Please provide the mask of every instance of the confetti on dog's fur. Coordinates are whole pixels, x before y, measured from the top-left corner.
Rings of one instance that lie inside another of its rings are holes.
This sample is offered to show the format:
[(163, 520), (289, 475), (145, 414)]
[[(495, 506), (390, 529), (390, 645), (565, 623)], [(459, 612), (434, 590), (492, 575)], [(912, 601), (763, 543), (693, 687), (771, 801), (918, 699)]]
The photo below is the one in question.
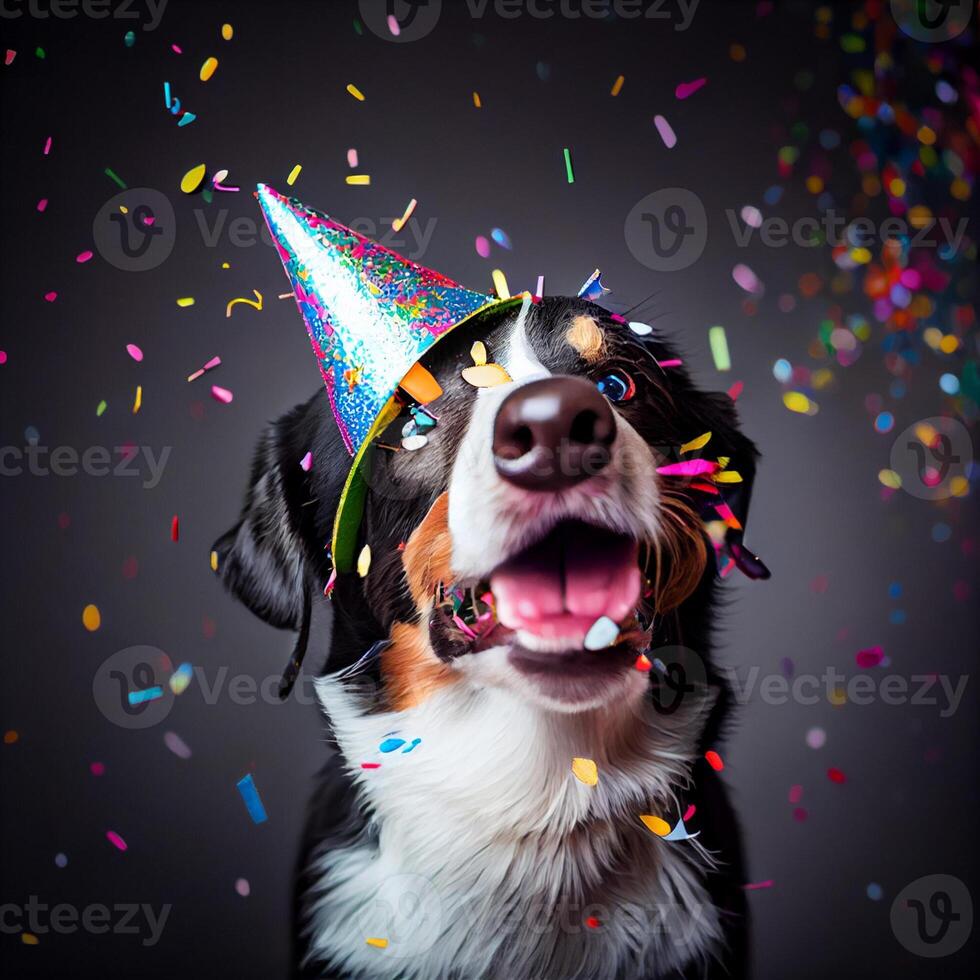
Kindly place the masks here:
[(712, 433), (709, 431), (686, 443), (682, 444), (679, 450), (679, 454), (695, 451), (702, 448), (710, 441)]
[(101, 623), (101, 613), (97, 606), (93, 604), (89, 604), (84, 607), (82, 615), (82, 620), (84, 628), (91, 632), (97, 631), (100, 627)]
[(206, 165), (202, 163), (191, 168), (185, 173), (180, 182), (180, 190), (185, 194), (191, 194), (198, 190), (204, 180), (206, 172)]
[(361, 578), (365, 578), (368, 574), (371, 563), (371, 550), (369, 545), (365, 545), (362, 549), (358, 557), (356, 565), (358, 574)]
[(652, 667), (652, 663), (646, 655), (642, 653), (638, 655), (633, 668), (641, 672), (649, 672)]
[(598, 769), (595, 761), (587, 758), (576, 757), (572, 759), (571, 769), (574, 776), (581, 782), (589, 786), (594, 786), (598, 784)]
[(392, 227), (395, 232), (399, 232), (408, 221), (414, 212), (417, 205), (417, 200), (413, 197), (409, 202), (402, 216), (396, 219), (392, 223)]
[(249, 815), (254, 823), (259, 824), (265, 822), (268, 817), (251, 772), (241, 779), (236, 784), (244, 802)]
[(210, 55), (204, 62), (201, 67), (199, 75), (201, 81), (204, 82), (210, 80), (218, 66), (218, 59)]
[(630, 330), (635, 334), (639, 336), (646, 336), (652, 333), (653, 328), (649, 325), (645, 323), (637, 321), (630, 321), (628, 324)]
[(256, 298), (254, 301), (243, 297), (238, 297), (231, 300), (226, 307), (226, 318), (230, 318), (232, 308), (238, 304), (243, 304), (251, 307), (259, 311), (263, 310), (263, 298), (262, 293), (255, 289), (252, 290)]
[(224, 404), (228, 404), (232, 402), (233, 398), (233, 394), (230, 390), (220, 386), (212, 385), (211, 390), (212, 397), (216, 400)]
[(706, 752), (704, 757), (713, 770), (718, 771), (723, 771), (724, 765), (722, 758), (715, 750), (710, 750)]
[(487, 362), (488, 356), (485, 344), (481, 341), (475, 341), (471, 347), (470, 351), (470, 355), (476, 366), (484, 366)]
[(125, 840), (116, 832), (112, 830), (106, 831), (106, 837), (119, 851), (124, 852), (129, 848)]
[(586, 650), (595, 651), (605, 649), (615, 643), (620, 631), (617, 623), (607, 616), (600, 616), (589, 629), (582, 644)]
[(718, 468), (718, 463), (702, 459), (695, 459), (664, 465), (657, 468), (657, 473), (662, 475), (677, 476), (695, 476), (707, 474), (714, 474)]
[(307, 451), (300, 461), (300, 466), (304, 472), (309, 472), (312, 467), (313, 461), (312, 451)]
[(654, 117), (654, 123), (661, 138), (667, 148), (671, 149), (677, 144), (677, 137), (671, 125), (664, 116), (659, 114)]
[(653, 815), (640, 815), (639, 819), (650, 831), (659, 837), (665, 837), (670, 833), (671, 828), (668, 822), (657, 816)]
[(365, 95), (352, 83), (348, 83), (346, 89), (349, 94), (359, 101), (365, 101)]
[(365, 941), (367, 945), (378, 948), (387, 948), (388, 944), (388, 940), (386, 938), (368, 937)]
[(481, 365), (475, 365), (463, 369), (462, 376), (466, 382), (478, 388), (486, 388), (510, 382), (512, 380), (506, 370), (500, 365), (492, 363)]

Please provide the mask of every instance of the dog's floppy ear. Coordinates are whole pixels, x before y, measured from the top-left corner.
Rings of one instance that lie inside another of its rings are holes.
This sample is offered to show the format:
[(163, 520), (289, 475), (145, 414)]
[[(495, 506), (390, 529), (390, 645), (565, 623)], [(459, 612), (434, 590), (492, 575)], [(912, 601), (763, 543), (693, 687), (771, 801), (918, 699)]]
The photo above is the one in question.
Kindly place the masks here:
[[(258, 442), (240, 520), (212, 546), (217, 556), (217, 572), (226, 587), (254, 613), (276, 627), (303, 631), (312, 589), (322, 590), (330, 569), (326, 551), (335, 507), (350, 461), (331, 417), (326, 391), (322, 391), (269, 426)], [(301, 465), (309, 452), (310, 466)]]
[[(730, 527), (726, 534), (727, 547), (738, 568), (749, 577), (755, 579), (768, 579), (771, 573), (762, 560), (745, 547), (743, 541), (759, 453), (752, 441), (742, 434), (734, 401), (725, 392), (711, 392), (700, 395), (698, 410), (699, 420), (705, 431), (712, 431), (712, 439), (706, 451), (711, 458), (726, 456), (730, 459), (727, 469), (741, 474), (741, 482), (722, 486), (724, 499), (741, 527)], [(712, 506), (709, 499), (705, 505)]]

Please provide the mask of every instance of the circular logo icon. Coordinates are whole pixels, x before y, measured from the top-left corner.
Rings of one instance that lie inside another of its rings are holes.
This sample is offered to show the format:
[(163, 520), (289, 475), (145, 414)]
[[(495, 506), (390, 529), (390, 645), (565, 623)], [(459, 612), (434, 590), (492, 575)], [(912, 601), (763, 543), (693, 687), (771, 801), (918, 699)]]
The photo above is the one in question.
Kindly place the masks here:
[(357, 918), (358, 940), (363, 943), (364, 936), (387, 940), (386, 958), (399, 958), (424, 954), (439, 940), (443, 923), (443, 912), (441, 900), (431, 881), (420, 875), (406, 873), (387, 877), (379, 885), (374, 897), (359, 912)]
[(909, 883), (896, 897), (890, 909), (890, 922), (894, 935), (907, 950), (920, 957), (935, 958), (951, 955), (964, 946), (971, 934), (973, 914), (972, 899), (966, 886), (959, 878), (944, 874), (932, 874)]
[(98, 253), (111, 265), (125, 272), (144, 272), (160, 266), (169, 256), (174, 247), (176, 236), (176, 218), (171, 202), (163, 193), (151, 188), (130, 188), (116, 195), (104, 204), (93, 221), (93, 237)]
[(698, 654), (684, 646), (667, 646), (652, 649), (646, 654), (653, 664), (650, 670), (650, 687), (654, 709), (661, 715), (670, 715), (682, 708), (689, 709), (702, 703), (707, 689), (707, 677), (704, 662)]
[(137, 645), (120, 650), (108, 658), (99, 666), (93, 679), (93, 697), (97, 706), (106, 719), (122, 728), (137, 729), (152, 727), (166, 718), (172, 707), (174, 699), (168, 685), (168, 680), (174, 670), (169, 656), (158, 648), (146, 645)]
[(972, 441), (968, 429), (956, 419), (944, 416), (925, 418), (910, 425), (894, 441), (890, 456), (890, 468), (900, 476), (902, 488), (912, 496), (927, 500), (945, 499), (951, 496), (953, 482), (958, 478), (965, 480), (967, 467), (972, 463)]
[(433, 30), (437, 23), (441, 14), (442, 0), (359, 0), (360, 13), (364, 23), (371, 32), (383, 40), (399, 43), (411, 42), (423, 38)]
[(660, 272), (673, 272), (687, 268), (700, 259), (707, 242), (707, 217), (703, 204), (698, 196), (685, 188), (668, 188), (651, 193), (640, 200), (627, 215), (624, 226), (624, 234), (627, 246), (636, 260), (648, 268)]
[(890, 0), (892, 15), (901, 30), (914, 39), (926, 42), (941, 42), (950, 40), (962, 34), (969, 24), (973, 0)]

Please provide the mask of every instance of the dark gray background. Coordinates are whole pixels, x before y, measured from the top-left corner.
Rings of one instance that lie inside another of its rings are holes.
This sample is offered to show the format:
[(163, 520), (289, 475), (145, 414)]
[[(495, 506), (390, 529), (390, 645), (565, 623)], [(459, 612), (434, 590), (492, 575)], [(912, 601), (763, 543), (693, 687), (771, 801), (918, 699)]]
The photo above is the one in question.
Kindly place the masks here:
[[(491, 267), (501, 265), (516, 291), (545, 273), (549, 293), (572, 293), (598, 264), (620, 309), (660, 290), (645, 312), (676, 337), (705, 387), (746, 383), (739, 404), (746, 430), (764, 450), (747, 538), (775, 572), (766, 584), (733, 578), (721, 642), (723, 662), (776, 674), (787, 656), (799, 674), (833, 665), (853, 675), (855, 651), (881, 643), (896, 673), (971, 673), (977, 642), (975, 599), (954, 601), (954, 582), (975, 580), (976, 511), (967, 500), (938, 505), (900, 493), (883, 502), (877, 477), (901, 428), (942, 410), (938, 361), (927, 356), (901, 401), (890, 399), (878, 333), (854, 367), (838, 370), (813, 419), (787, 413), (770, 367), (778, 356), (815, 367), (805, 352), (829, 303), (825, 295), (782, 315), (774, 303), (806, 271), (833, 272), (827, 250), (735, 248), (724, 217), (777, 181), (776, 152), (794, 121), (856, 135), (835, 97), (846, 70), (838, 43), (814, 39), (814, 4), (795, 4), (758, 17), (755, 3), (702, 1), (688, 31), (669, 21), (471, 18), (463, 3), (448, 3), (429, 37), (401, 45), (354, 32), (355, 5), (342, 2), (170, 2), (158, 30), (115, 19), (0, 19), (0, 47), (19, 51), (3, 78), (2, 288), (1, 445), (24, 447), (30, 425), (43, 445), (173, 447), (163, 480), (152, 490), (127, 477), (2, 477), (4, 567), (2, 727), (21, 736), (2, 748), (2, 902), (173, 904), (161, 942), (146, 949), (135, 936), (46, 933), (33, 948), (0, 933), (5, 976), (282, 976), (287, 966), (290, 875), (306, 797), (324, 750), (319, 716), (307, 703), (206, 704), (196, 680), (160, 724), (138, 731), (110, 724), (92, 697), (93, 676), (112, 653), (142, 643), (202, 667), (213, 684), (222, 669), (260, 679), (279, 673), (293, 642), (226, 597), (208, 567), (208, 546), (236, 517), (254, 442), (263, 424), (317, 389), (320, 379), (294, 304), (274, 298), (289, 287), (271, 248), (205, 244), (194, 214), (259, 217), (249, 191), (259, 179), (282, 189), (294, 163), (304, 164), (294, 193), (343, 220), (370, 219), (383, 229), (416, 196), (419, 221), (437, 220), (424, 262), (473, 287), (489, 287)], [(753, 879), (774, 882), (751, 895), (757, 977), (967, 976), (976, 946), (939, 961), (913, 957), (892, 936), (888, 908), (904, 885), (928, 873), (956, 874), (976, 892), (976, 689), (972, 681), (956, 716), (941, 719), (938, 707), (764, 705), (755, 694), (725, 747), (726, 775), (744, 824)], [(143, 274), (122, 272), (99, 255), (79, 266), (98, 209), (118, 192), (105, 166), (131, 186), (160, 189), (176, 209), (176, 246), (166, 262)], [(703, 199), (711, 228), (704, 256), (692, 267), (664, 276), (637, 264), (623, 237), (624, 216), (645, 193), (679, 185)], [(176, 189), (185, 170), (203, 161), (243, 188), (208, 205)], [(746, 260), (768, 286), (758, 315), (746, 316), (730, 268)], [(251, 770), (271, 817), (262, 827), (250, 823), (234, 783)], [(726, 325), (734, 370), (719, 375), (707, 350), (707, 327)], [(862, 401), (876, 391), (898, 418), (892, 436), (876, 434)], [(816, 211), (796, 174), (775, 213), (791, 218)], [(163, 107), (163, 79), (199, 118), (181, 130)], [(499, 225), (515, 246), (483, 261), (471, 243)], [(346, 187), (346, 148), (356, 147), (371, 187)], [(680, 143), (668, 153), (651, 124), (660, 110), (673, 122)], [(846, 159), (838, 158), (836, 191), (844, 206), (856, 187)], [(706, 74), (709, 84), (686, 102), (674, 100), (674, 85)], [(164, 747), (163, 731), (175, 730), (194, 751), (185, 762)], [(264, 311), (224, 305), (254, 288), (266, 295)], [(80, 611), (91, 601), (102, 609), (102, 629), (86, 633)], [(223, 367), (189, 386), (184, 377), (217, 353)], [(807, 822), (793, 821), (790, 785), (803, 785)], [(812, 725), (827, 729), (827, 746), (814, 752), (803, 739)], [(800, 95), (792, 80), (801, 67), (815, 72), (814, 87)], [(929, 529), (940, 519), (953, 526), (952, 540), (934, 544)], [(577, 182), (566, 184), (561, 147), (573, 148)], [(235, 391), (231, 406), (209, 398), (211, 381)], [(211, 53), (221, 64), (207, 85), (196, 74)], [(111, 828), (129, 842), (123, 855), (104, 839)], [(744, 65), (728, 58), (733, 41), (749, 49)], [(143, 410), (130, 413), (136, 383), (143, 384)], [(126, 356), (129, 341), (146, 352), (142, 365)], [(847, 773), (844, 786), (827, 781), (830, 765)], [(170, 542), (171, 515), (180, 514), (180, 542)], [(368, 96), (359, 104), (344, 91), (351, 81)], [(250, 898), (235, 894), (236, 877), (249, 879)], [(865, 897), (869, 881), (882, 885), (882, 901)], [(231, 44), (218, 36), (224, 20), (236, 27)], [(616, 100), (608, 92), (620, 72), (627, 82)], [(121, 573), (128, 557), (139, 561), (135, 579)], [(891, 609), (905, 609), (905, 625), (889, 624)], [(177, 296), (196, 296), (196, 306), (178, 310)]]

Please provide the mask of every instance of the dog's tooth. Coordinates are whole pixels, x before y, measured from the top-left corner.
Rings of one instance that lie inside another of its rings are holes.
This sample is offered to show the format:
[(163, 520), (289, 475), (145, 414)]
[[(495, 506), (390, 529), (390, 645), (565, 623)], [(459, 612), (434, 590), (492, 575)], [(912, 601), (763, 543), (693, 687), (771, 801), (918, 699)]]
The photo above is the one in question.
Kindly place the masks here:
[(586, 650), (595, 651), (601, 650), (613, 645), (618, 637), (620, 632), (618, 624), (607, 616), (600, 616), (592, 625), (586, 634), (583, 644)]

